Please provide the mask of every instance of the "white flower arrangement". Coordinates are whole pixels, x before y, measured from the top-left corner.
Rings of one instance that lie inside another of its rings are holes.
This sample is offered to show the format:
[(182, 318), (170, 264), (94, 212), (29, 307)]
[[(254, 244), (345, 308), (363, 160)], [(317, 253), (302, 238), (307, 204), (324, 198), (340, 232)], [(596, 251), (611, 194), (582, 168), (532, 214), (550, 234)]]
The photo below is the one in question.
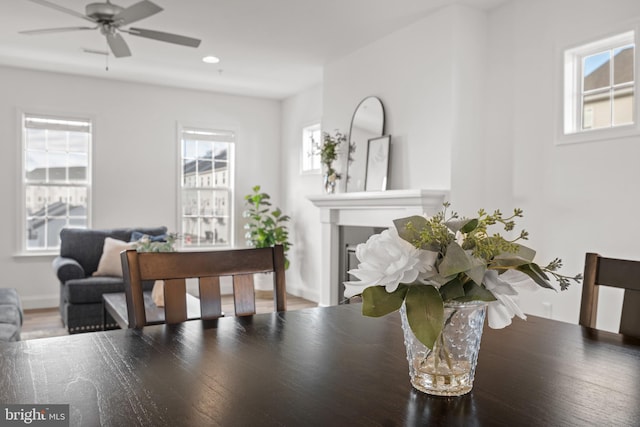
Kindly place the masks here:
[(356, 255), (360, 263), (357, 268), (348, 272), (360, 280), (345, 282), (345, 297), (362, 294), (364, 315), (378, 317), (397, 311), (406, 301), (407, 317), (412, 331), (422, 343), (431, 348), (442, 330), (444, 302), (484, 301), (488, 303), (488, 323), (491, 328), (504, 328), (510, 324), (514, 316), (527, 319), (518, 303), (519, 290), (540, 288), (558, 289), (550, 283), (549, 275), (558, 281), (560, 290), (565, 290), (572, 280), (578, 282), (582, 276), (567, 277), (556, 272), (562, 265), (560, 258), (543, 267), (534, 262), (535, 251), (522, 245), (518, 241), (527, 239), (528, 233), (523, 230), (514, 240), (507, 240), (499, 234), (488, 235), (488, 226), (503, 224), (505, 231), (512, 231), (515, 226), (514, 218), (522, 216), (522, 210), (516, 209), (511, 217), (504, 218), (499, 210), (490, 215), (481, 209), (473, 219), (460, 218), (454, 211), (447, 217), (449, 204), (445, 202), (443, 211), (430, 218), (417, 216), (394, 220), (395, 227), (370, 237), (366, 243), (357, 246)]

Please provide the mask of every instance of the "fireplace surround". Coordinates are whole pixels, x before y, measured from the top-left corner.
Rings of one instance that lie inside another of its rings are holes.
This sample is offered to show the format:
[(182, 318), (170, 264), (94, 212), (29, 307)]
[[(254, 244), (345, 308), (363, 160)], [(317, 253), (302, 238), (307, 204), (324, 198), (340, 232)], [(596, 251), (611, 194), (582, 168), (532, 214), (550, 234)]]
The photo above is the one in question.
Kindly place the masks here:
[(308, 198), (320, 211), (321, 235), (321, 285), (319, 306), (338, 305), (343, 276), (341, 256), (344, 252), (341, 247), (341, 227), (362, 227), (387, 228), (393, 225), (394, 219), (415, 215), (433, 215), (441, 209), (442, 205), (449, 197), (449, 192), (445, 190), (435, 190), (414, 189), (410, 190), (394, 190), (375, 192), (357, 192), (312, 196)]

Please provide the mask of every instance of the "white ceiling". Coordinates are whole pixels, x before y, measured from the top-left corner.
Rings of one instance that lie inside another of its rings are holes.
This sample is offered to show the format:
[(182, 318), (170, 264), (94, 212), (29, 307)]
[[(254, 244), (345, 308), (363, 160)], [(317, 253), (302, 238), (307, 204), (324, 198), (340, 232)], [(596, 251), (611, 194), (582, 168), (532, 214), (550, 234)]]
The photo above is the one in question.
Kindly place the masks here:
[[(0, 64), (121, 80), (152, 83), (186, 88), (281, 99), (322, 82), (322, 65), (422, 18), (437, 8), (457, 3), (488, 10), (507, 0), (151, 0), (165, 10), (138, 22), (132, 26), (200, 38), (202, 42), (199, 48), (189, 48), (123, 34), (132, 52), (132, 57), (117, 58), (83, 52), (82, 48), (101, 51), (107, 51), (105, 39), (98, 30), (23, 36), (19, 31), (45, 28), (85, 26), (90, 22), (26, 0), (0, 0)], [(81, 13), (91, 0), (48, 0)], [(204, 55), (214, 55), (222, 58), (219, 64), (209, 65), (200, 61)], [(122, 7), (129, 7), (138, 0), (111, 0)]]

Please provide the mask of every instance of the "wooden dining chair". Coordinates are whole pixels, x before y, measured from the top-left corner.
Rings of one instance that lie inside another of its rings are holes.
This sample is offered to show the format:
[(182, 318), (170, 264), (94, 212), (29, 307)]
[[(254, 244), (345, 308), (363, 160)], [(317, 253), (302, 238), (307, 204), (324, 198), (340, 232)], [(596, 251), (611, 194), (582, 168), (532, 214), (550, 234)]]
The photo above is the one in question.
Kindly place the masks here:
[(640, 338), (640, 261), (636, 261), (608, 258), (592, 253), (586, 254), (579, 324), (592, 328), (596, 327), (599, 286), (607, 286), (625, 289), (619, 333)]
[(134, 249), (123, 251), (121, 257), (129, 323), (129, 328), (140, 328), (146, 325), (146, 320), (142, 282), (148, 280), (164, 280), (165, 310), (165, 323), (179, 323), (187, 320), (186, 278), (198, 278), (201, 310), (201, 318), (206, 319), (215, 319), (223, 316), (221, 306), (220, 276), (231, 276), (233, 280), (233, 292), (235, 312), (236, 316), (254, 315), (256, 311), (253, 275), (257, 273), (273, 272), (274, 280), (274, 310), (279, 311), (286, 311), (285, 261), (283, 247), (279, 245), (268, 248), (197, 252), (138, 252)]

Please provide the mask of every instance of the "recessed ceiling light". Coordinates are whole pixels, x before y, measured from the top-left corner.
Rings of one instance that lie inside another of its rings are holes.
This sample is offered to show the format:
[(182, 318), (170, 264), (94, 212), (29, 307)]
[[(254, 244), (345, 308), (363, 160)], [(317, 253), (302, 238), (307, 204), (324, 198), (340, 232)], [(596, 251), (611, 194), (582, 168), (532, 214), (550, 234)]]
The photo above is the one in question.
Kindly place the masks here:
[(218, 57), (212, 56), (206, 56), (202, 58), (202, 61), (209, 64), (215, 64), (220, 62), (220, 60)]

